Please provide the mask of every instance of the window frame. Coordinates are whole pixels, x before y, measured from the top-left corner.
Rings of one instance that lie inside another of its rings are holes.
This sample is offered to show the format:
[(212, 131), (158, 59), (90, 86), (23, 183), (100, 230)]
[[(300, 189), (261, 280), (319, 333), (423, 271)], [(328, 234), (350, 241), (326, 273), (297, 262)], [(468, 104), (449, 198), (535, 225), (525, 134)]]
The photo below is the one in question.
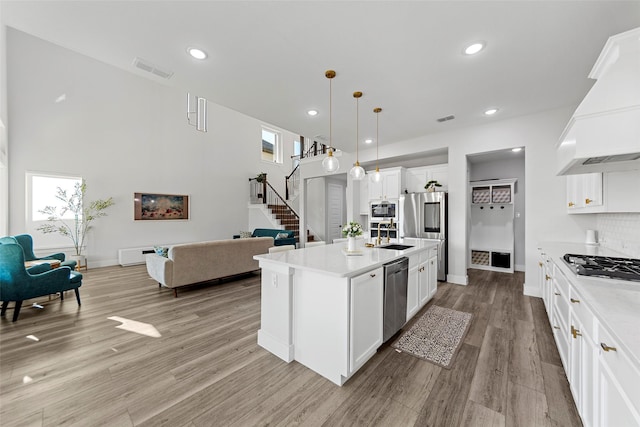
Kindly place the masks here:
[[(261, 159), (263, 162), (279, 164), (283, 164), (283, 139), (282, 132), (274, 128), (268, 126), (262, 125), (261, 128), (260, 153)], [(273, 154), (273, 160), (266, 159), (262, 156), (264, 152), (262, 147), (263, 135), (264, 131), (273, 134), (275, 138)]]
[(28, 229), (34, 229), (48, 221), (45, 219), (34, 219), (34, 214), (33, 210), (35, 205), (34, 201), (33, 182), (34, 178), (45, 178), (66, 179), (71, 181), (78, 182), (76, 181), (82, 182), (83, 177), (79, 176), (66, 174), (60, 174), (47, 172), (27, 171), (25, 174), (25, 221)]

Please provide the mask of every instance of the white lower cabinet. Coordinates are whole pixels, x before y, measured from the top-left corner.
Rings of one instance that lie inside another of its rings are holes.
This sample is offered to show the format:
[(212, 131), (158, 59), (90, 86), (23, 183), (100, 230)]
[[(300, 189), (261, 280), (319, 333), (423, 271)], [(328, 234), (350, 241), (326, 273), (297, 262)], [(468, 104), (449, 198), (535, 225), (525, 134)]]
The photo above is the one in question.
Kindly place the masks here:
[(417, 254), (409, 257), (409, 265), (407, 291), (407, 322), (420, 310), (419, 289), (419, 283), (418, 270), (420, 266), (420, 256)]
[(540, 283), (553, 334), (578, 412), (585, 427), (640, 426), (640, 371), (629, 356), (585, 303), (578, 288), (560, 272), (558, 266), (541, 252), (540, 263)]
[(407, 321), (413, 317), (435, 294), (437, 290), (437, 274), (438, 270), (437, 253), (437, 248), (432, 248), (429, 251), (414, 255), (409, 258), (408, 286), (407, 291)]
[(597, 391), (596, 395), (598, 416), (598, 426), (640, 426), (640, 371), (636, 368), (615, 339), (600, 325), (598, 329), (597, 368)]
[(349, 372), (353, 373), (366, 362), (382, 343), (383, 337), (383, 268), (379, 268), (351, 279), (351, 300), (349, 340)]
[(437, 249), (434, 248), (428, 252), (429, 256), (427, 264), (428, 268), (428, 286), (429, 300), (434, 297), (437, 290), (438, 263), (437, 258)]

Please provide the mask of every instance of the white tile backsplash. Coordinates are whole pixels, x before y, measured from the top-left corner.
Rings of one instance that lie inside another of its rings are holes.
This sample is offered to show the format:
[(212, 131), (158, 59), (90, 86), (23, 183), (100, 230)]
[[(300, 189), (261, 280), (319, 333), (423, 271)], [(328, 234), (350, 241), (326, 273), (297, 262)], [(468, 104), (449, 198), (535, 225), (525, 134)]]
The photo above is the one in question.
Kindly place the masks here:
[(610, 214), (597, 214), (597, 221), (598, 239), (601, 245), (620, 252), (628, 256), (635, 258), (640, 258), (640, 213), (614, 213)]

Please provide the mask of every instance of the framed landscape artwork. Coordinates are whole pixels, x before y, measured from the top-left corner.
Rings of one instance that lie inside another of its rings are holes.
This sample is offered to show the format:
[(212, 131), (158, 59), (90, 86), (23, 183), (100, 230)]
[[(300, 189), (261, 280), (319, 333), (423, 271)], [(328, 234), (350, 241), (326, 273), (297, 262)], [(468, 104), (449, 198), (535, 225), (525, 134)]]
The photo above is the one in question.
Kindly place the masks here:
[(134, 220), (185, 220), (189, 219), (189, 195), (172, 195), (162, 194), (140, 193), (134, 193)]

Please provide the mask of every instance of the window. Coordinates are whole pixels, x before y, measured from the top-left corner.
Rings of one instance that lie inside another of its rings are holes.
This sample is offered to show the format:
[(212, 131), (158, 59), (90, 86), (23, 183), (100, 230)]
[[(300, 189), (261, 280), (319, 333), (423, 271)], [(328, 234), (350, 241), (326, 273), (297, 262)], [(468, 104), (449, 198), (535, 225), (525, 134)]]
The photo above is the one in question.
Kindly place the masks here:
[(274, 130), (264, 127), (262, 129), (262, 137), (261, 156), (262, 160), (275, 163), (282, 163), (282, 147), (281, 134)]
[[(27, 173), (26, 179), (27, 189), (27, 205), (26, 210), (28, 223), (40, 221), (46, 221), (47, 216), (39, 212), (47, 206), (62, 206), (62, 202), (56, 198), (58, 186), (69, 193), (73, 193), (75, 184), (83, 182), (81, 177), (75, 177), (34, 173)], [(73, 217), (73, 213), (67, 213), (69, 220)]]

